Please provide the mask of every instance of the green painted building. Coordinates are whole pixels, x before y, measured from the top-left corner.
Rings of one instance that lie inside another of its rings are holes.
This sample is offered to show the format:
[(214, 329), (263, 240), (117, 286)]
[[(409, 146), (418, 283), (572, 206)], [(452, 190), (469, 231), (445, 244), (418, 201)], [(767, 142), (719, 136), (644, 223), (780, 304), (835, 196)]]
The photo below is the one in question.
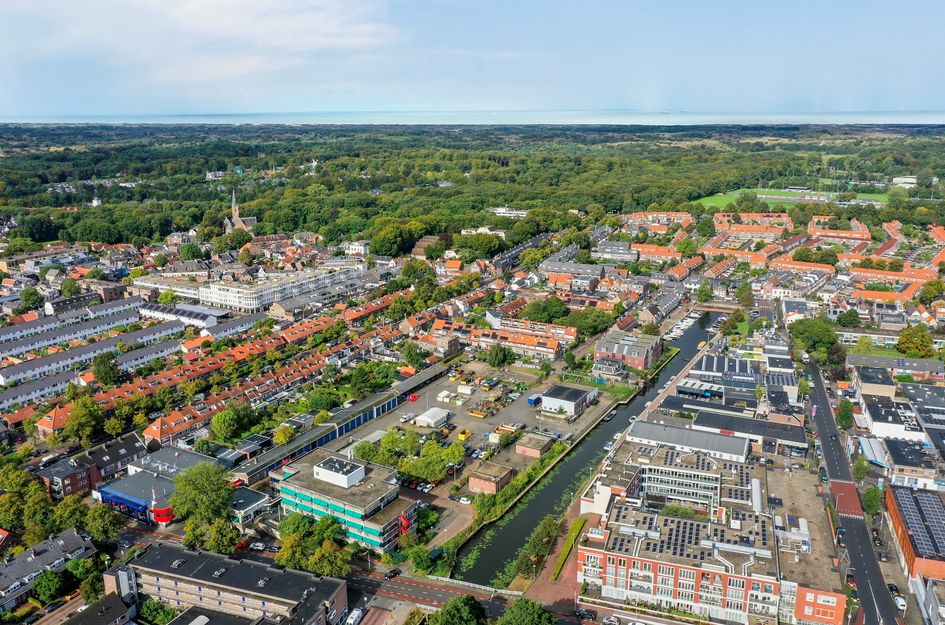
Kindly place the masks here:
[(316, 519), (328, 515), (335, 517), (344, 527), (347, 538), (368, 547), (384, 552), (396, 549), (398, 539), (402, 534), (415, 532), (416, 502), (399, 497), (399, 487), (395, 480), (396, 474), (392, 469), (360, 461), (348, 459), (341, 455), (321, 450), (315, 450), (269, 473), (271, 482), (281, 495), (282, 515), (297, 512)]

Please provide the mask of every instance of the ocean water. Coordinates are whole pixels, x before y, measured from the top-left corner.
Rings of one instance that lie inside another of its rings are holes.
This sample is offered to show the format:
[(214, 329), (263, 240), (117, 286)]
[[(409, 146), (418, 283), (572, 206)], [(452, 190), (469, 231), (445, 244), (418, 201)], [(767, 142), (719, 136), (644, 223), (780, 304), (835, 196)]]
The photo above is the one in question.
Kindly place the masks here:
[(520, 124), (576, 125), (582, 124), (627, 125), (730, 125), (820, 124), (858, 125), (863, 124), (895, 124), (928, 125), (945, 124), (945, 111), (901, 111), (789, 113), (649, 112), (613, 110), (502, 110), (498, 111), (348, 111), (217, 114), (138, 115), (69, 116), (49, 117), (14, 117), (0, 119), (0, 123), (162, 124), (277, 124), (300, 125), (322, 124), (427, 125), (483, 125)]

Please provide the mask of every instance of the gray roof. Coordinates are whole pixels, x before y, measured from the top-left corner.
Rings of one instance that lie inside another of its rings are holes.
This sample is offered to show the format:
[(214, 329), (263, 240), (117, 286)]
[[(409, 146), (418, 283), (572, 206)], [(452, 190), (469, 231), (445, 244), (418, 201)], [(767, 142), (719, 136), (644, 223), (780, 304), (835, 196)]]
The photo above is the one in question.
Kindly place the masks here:
[(41, 390), (45, 391), (39, 397), (32, 400), (36, 402), (40, 398), (56, 395), (69, 383), (76, 379), (76, 374), (70, 371), (51, 375), (35, 380), (22, 383), (0, 391), (0, 407), (12, 405), (13, 403), (22, 402), (22, 398), (33, 396), (34, 391)]
[(212, 457), (175, 447), (162, 447), (145, 457), (134, 461), (133, 466), (152, 473), (172, 478), (178, 473), (203, 462), (215, 462)]
[(895, 382), (887, 369), (879, 367), (857, 366), (855, 369), (862, 383), (869, 384), (873, 384), (891, 386), (895, 386)]
[(8, 326), (0, 329), (0, 343), (15, 340), (21, 336), (28, 336), (39, 333), (58, 326), (61, 322), (57, 317), (45, 317), (32, 321)]
[(137, 433), (132, 432), (81, 453), (76, 458), (97, 465), (100, 470), (112, 465), (126, 462), (129, 458), (133, 458), (145, 451), (147, 448)]
[(726, 430), (750, 436), (777, 440), (799, 446), (807, 446), (807, 439), (805, 429), (800, 426), (780, 423), (759, 419), (708, 412), (699, 412), (692, 424), (720, 430)]
[[(116, 327), (133, 323), (138, 321), (138, 314), (132, 310), (115, 315), (91, 319), (80, 323), (63, 327), (57, 327), (50, 330), (17, 340), (0, 343), (0, 357), (20, 355), (32, 350), (50, 346), (72, 339), (83, 339)], [(69, 339), (64, 336), (69, 334)]]
[(628, 440), (646, 443), (657, 443), (699, 450), (711, 455), (725, 455), (747, 457), (749, 449), (749, 439), (698, 431), (687, 428), (659, 424), (638, 420), (633, 423), (627, 433)]
[[(224, 586), (241, 594), (258, 597), (271, 597), (282, 602), (302, 602), (304, 598), (311, 599), (312, 595), (320, 595), (320, 601), (326, 601), (340, 589), (344, 582), (336, 579), (319, 577), (312, 574), (293, 570), (281, 570), (257, 561), (231, 559), (217, 554), (189, 551), (177, 546), (164, 543), (155, 543), (128, 563), (135, 569), (145, 569), (157, 572), (163, 577), (187, 579), (210, 587)], [(220, 570), (224, 571), (214, 577)]]
[(122, 615), (128, 613), (129, 607), (124, 604), (117, 594), (113, 592), (108, 594), (91, 605), (87, 605), (87, 609), (77, 613), (65, 622), (66, 625), (108, 625), (115, 622)]
[[(0, 589), (6, 589), (18, 581), (22, 586), (17, 590), (4, 596), (5, 602), (16, 596), (27, 592), (31, 587), (32, 579), (27, 579), (38, 574), (47, 569), (62, 570), (65, 565), (65, 561), (75, 556), (95, 553), (95, 548), (89, 541), (84, 539), (72, 528), (39, 543), (16, 556), (13, 560), (0, 567)], [(61, 559), (61, 563), (52, 565)]]
[(214, 339), (226, 337), (249, 329), (258, 322), (269, 318), (266, 312), (260, 312), (229, 320), (207, 329), (208, 335)]
[(945, 365), (941, 360), (883, 356), (876, 356), (848, 354), (846, 363), (848, 367), (859, 366), (878, 367), (906, 372), (918, 372), (945, 375)]

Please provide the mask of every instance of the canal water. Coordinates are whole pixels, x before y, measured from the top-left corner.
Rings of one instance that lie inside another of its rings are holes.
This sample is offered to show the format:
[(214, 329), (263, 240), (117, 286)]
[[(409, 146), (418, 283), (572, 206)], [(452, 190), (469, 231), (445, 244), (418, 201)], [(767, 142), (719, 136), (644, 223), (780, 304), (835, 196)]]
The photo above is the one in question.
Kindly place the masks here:
[(548, 514), (559, 514), (566, 510), (579, 488), (599, 464), (605, 454), (604, 447), (615, 435), (629, 427), (629, 415), (638, 415), (645, 409), (645, 404), (653, 399), (667, 380), (680, 372), (698, 351), (700, 342), (708, 339), (706, 328), (718, 317), (718, 313), (707, 313), (676, 341), (670, 342), (668, 346), (680, 348), (680, 352), (666, 366), (645, 392), (639, 394), (628, 403), (619, 407), (616, 415), (610, 422), (600, 422), (533, 490), (526, 499), (511, 511), (511, 518), (488, 527), (469, 540), (458, 553), (454, 577), (477, 584), (492, 585), (492, 580), (515, 556), (539, 521)]

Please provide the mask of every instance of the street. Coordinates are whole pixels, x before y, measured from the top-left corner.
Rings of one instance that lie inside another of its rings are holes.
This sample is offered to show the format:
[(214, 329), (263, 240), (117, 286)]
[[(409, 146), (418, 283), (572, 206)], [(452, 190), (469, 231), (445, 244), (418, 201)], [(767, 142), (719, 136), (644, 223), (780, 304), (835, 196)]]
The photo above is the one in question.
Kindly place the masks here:
[[(865, 519), (842, 516), (839, 521), (846, 530), (847, 551), (865, 613), (867, 625), (894, 625), (900, 615), (888, 591), (876, 557)], [(853, 481), (849, 460), (844, 449), (819, 369), (812, 363), (805, 367), (814, 380), (811, 386), (811, 403), (816, 407), (814, 419), (823, 454), (823, 460), (830, 479), (840, 481)]]

